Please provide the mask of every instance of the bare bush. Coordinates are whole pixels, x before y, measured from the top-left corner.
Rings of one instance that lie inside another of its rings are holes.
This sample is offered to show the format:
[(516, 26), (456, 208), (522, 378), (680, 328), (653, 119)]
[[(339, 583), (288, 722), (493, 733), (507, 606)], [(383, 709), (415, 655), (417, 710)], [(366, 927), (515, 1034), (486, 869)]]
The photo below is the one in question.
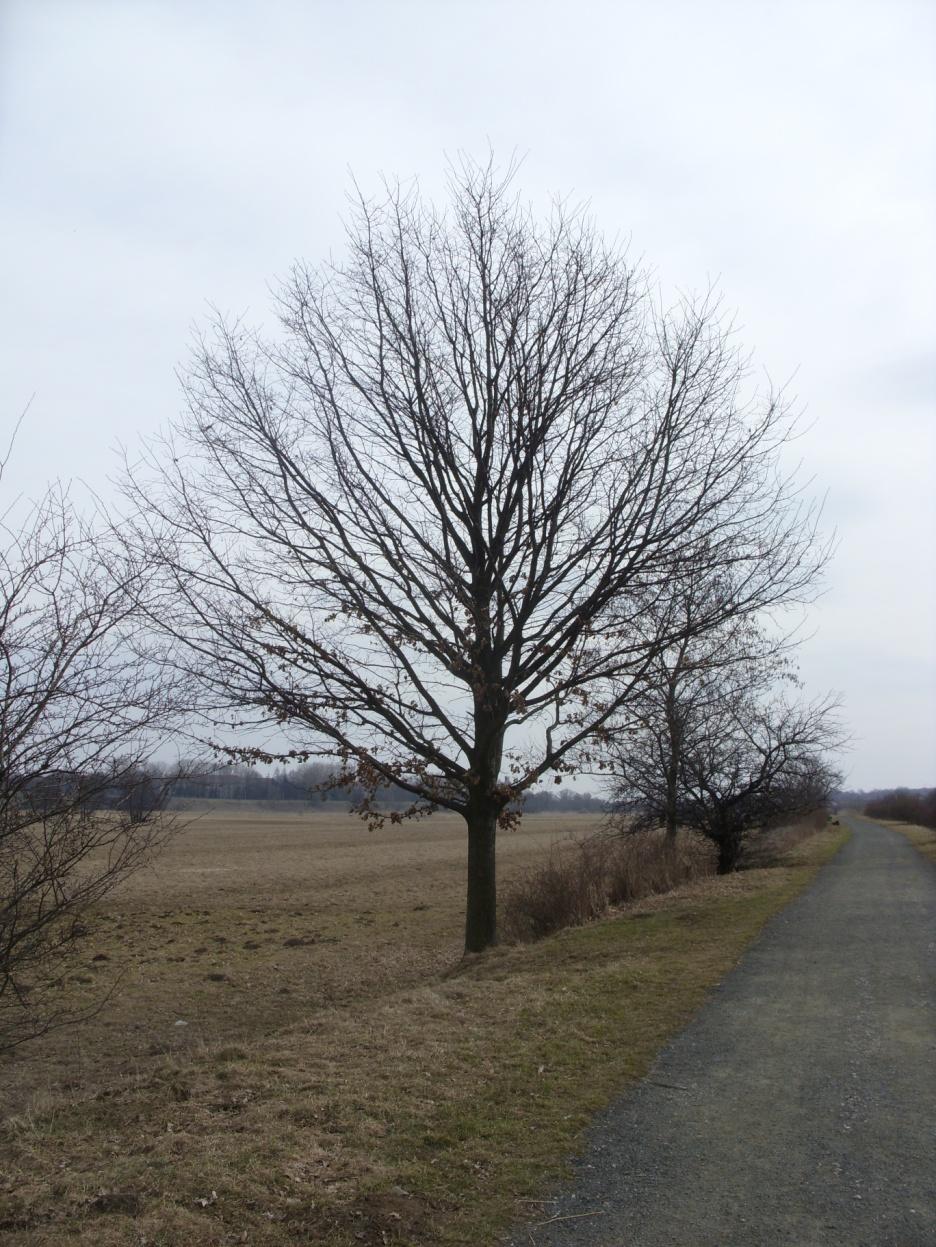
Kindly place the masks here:
[(536, 940), (568, 927), (581, 925), (604, 915), (612, 906), (626, 904), (649, 896), (663, 893), (715, 872), (715, 852), (702, 838), (691, 833), (680, 833), (674, 838), (659, 832), (640, 832), (623, 839), (598, 836), (554, 847), (544, 864), (531, 871), (507, 891), (503, 907), (503, 923), (506, 937), (517, 941)]
[(820, 807), (796, 819), (763, 829), (758, 833), (751, 834), (744, 845), (740, 863), (743, 868), (759, 868), (773, 866), (785, 854), (802, 842), (825, 828), (829, 820), (828, 807)]
[(668, 892), (693, 880), (715, 873), (716, 855), (711, 845), (701, 836), (689, 831), (679, 832), (674, 838), (659, 831), (648, 831), (617, 841), (610, 863), (608, 900), (612, 904), (626, 904), (650, 895)]
[(612, 850), (607, 842), (598, 838), (552, 848), (545, 862), (508, 889), (503, 904), (503, 925), (506, 938), (516, 940), (535, 940), (567, 927), (581, 925), (601, 915), (608, 908), (606, 883), (608, 860)]
[(76, 948), (88, 931), (88, 911), (106, 893), (143, 862), (168, 832), (168, 822), (160, 816), (164, 791), (145, 766), (160, 733), (166, 729), (174, 702), (174, 686), (154, 657), (141, 654), (134, 604), (141, 594), (146, 570), (102, 547), (99, 535), (77, 516), (66, 490), (54, 487), (35, 507), (8, 509), (0, 529), (0, 1051), (87, 1012), (64, 1006), (61, 988)]
[(866, 803), (864, 811), (870, 818), (900, 821), (936, 829), (936, 789), (926, 793), (915, 793), (905, 789), (898, 789)]

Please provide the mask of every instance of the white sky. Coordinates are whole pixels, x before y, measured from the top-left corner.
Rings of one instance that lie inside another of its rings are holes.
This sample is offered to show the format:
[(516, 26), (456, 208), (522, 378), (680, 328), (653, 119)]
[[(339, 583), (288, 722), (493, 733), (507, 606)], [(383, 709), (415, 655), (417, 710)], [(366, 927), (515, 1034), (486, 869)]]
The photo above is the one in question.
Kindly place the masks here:
[(191, 0), (0, 0), (0, 346), (4, 387), (0, 432), (34, 399), (13, 463), (27, 494), (55, 476), (78, 476), (105, 492), (115, 444), (154, 430), (181, 406), (174, 371), (208, 302), (260, 319), (268, 313), (267, 285), (299, 255), (313, 261), (339, 245), (348, 170), (372, 187), (378, 172), (418, 176), (429, 193), (440, 187), (447, 152), (526, 154), (519, 185), (537, 203), (555, 190), (588, 199), (603, 230), (628, 237), (668, 290), (701, 288), (716, 278), (759, 362), (777, 380), (791, 375), (812, 425), (799, 447), (841, 542), (801, 665), (810, 691), (841, 690), (854, 743), (847, 762), (853, 787), (936, 784), (936, 354), (936, 5), (929, 0), (654, 1), (402, 0), (288, 3)]

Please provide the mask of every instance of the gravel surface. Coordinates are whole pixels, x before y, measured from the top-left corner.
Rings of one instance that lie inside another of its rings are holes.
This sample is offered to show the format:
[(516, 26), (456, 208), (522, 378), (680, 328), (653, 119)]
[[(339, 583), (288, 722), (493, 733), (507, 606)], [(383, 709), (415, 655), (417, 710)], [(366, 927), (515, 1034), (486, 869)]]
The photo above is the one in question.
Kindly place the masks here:
[(663, 1052), (646, 1080), (594, 1121), (572, 1186), (547, 1203), (534, 1223), (517, 1229), (509, 1241), (516, 1247), (868, 1247), (934, 1247), (936, 1243), (936, 870), (901, 836), (857, 816), (844, 816), (855, 834), (806, 892), (776, 917), (688, 1027)]

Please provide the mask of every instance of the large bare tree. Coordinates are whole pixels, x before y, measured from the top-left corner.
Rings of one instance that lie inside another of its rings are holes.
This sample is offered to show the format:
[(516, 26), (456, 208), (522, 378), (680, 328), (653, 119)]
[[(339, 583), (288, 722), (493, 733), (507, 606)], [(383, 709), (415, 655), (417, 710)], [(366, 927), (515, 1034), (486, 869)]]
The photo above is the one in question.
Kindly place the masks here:
[(54, 487), (34, 506), (9, 497), (0, 527), (0, 1051), (86, 1013), (98, 1001), (90, 995), (77, 1010), (61, 990), (89, 924), (89, 911), (110, 889), (143, 862), (170, 829), (160, 815), (160, 791), (144, 770), (147, 757), (169, 725), (175, 705), (172, 674), (140, 651), (137, 608), (145, 575), (78, 515), (65, 488)]
[(807, 597), (828, 551), (816, 537), (816, 516), (780, 468), (793, 421), (783, 397), (751, 389), (745, 359), (712, 298), (660, 309), (642, 274), (584, 216), (560, 203), (541, 221), (514, 197), (513, 174), (465, 161), (451, 171), (448, 207), (428, 205), (414, 187), (352, 201), (345, 258), (318, 268), (297, 265), (277, 293), (280, 333), (267, 340), (222, 317), (198, 347), (185, 379), (187, 412), (129, 473), (138, 536), (163, 564), (165, 601), (156, 614), (179, 642), (179, 662), (201, 681), (217, 724), (275, 724), (283, 739), (253, 756), (337, 756), (353, 781), (396, 784), (414, 795), (413, 813), (442, 806), (464, 816), (468, 837), (467, 950), (482, 950), (496, 939), (495, 841), (519, 794), (545, 776), (580, 766), (672, 630), (648, 636), (645, 620), (691, 568), (731, 566), (735, 594), (692, 625), (700, 631), (769, 605)]

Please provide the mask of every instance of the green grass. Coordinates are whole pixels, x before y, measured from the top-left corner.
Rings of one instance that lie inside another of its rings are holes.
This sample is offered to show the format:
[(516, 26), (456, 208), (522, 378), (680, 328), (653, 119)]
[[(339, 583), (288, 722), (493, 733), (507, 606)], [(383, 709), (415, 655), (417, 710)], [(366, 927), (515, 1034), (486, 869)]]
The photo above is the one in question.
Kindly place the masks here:
[(623, 914), (531, 945), (498, 949), (428, 983), (321, 1013), (259, 1042), (207, 1049), (120, 1084), (89, 1102), (60, 1103), (8, 1126), (4, 1142), (9, 1159), (0, 1192), (0, 1234), (17, 1247), (75, 1244), (197, 1247), (245, 1242), (271, 1247), (314, 1242), (329, 1247), (396, 1244), (423, 1247), (493, 1244), (512, 1219), (527, 1218), (547, 1185), (560, 1177), (591, 1115), (645, 1073), (664, 1041), (683, 1026), (768, 920), (808, 883), (848, 836), (836, 827), (802, 843), (775, 867), (712, 880), (636, 905)]

